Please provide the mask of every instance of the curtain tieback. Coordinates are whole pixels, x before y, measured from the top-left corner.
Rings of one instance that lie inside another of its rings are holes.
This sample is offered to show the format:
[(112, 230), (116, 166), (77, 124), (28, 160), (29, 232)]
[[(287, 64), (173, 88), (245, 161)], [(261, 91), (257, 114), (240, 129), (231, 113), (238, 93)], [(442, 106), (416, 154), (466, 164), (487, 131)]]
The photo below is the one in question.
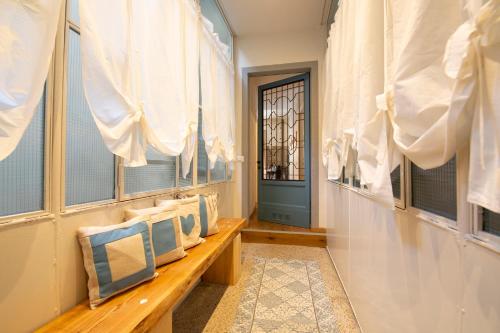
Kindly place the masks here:
[[(475, 16), (462, 24), (452, 35), (448, 41), (443, 61), (445, 74), (452, 79), (459, 81), (469, 80), (469, 84), (476, 86), (475, 92), (477, 99), (479, 116), (480, 160), (481, 166), (485, 168), (484, 155), (484, 123), (485, 103), (489, 103), (485, 86), (486, 86), (483, 60), (484, 54), (484, 49), (500, 45), (500, 20), (497, 19), (500, 15), (500, 0), (490, 0), (481, 7)], [(494, 110), (491, 105), (487, 109)]]

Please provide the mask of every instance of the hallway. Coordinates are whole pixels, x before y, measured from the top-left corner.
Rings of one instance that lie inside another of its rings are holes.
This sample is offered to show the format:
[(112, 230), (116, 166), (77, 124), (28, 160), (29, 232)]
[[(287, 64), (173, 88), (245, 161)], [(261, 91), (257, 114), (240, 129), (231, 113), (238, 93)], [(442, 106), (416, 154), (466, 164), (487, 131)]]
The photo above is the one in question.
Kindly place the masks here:
[[(183, 303), (174, 311), (174, 331), (181, 333), (194, 333), (201, 332), (208, 333), (231, 332), (240, 332), (232, 327), (237, 313), (241, 296), (244, 291), (255, 264), (255, 258), (271, 258), (304, 260), (318, 262), (333, 309), (335, 320), (335, 332), (342, 333), (360, 332), (355, 318), (341, 283), (329, 256), (325, 249), (321, 248), (300, 246), (244, 243), (242, 249), (243, 266), (241, 279), (237, 285), (228, 287), (205, 283), (198, 285)], [(259, 332), (259, 330), (252, 330), (252, 332)]]
[(0, 0), (0, 333), (107, 332), (196, 333), (500, 333), (500, 0)]

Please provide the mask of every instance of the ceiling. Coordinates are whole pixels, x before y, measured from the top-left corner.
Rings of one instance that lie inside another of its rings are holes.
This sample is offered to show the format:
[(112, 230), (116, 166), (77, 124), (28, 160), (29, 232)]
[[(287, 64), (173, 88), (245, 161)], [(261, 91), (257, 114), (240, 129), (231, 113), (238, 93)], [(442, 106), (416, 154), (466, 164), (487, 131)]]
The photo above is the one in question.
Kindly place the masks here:
[(325, 24), (330, 6), (331, 0), (218, 0), (235, 35), (240, 37), (256, 35), (303, 31), (319, 27), (321, 24)]

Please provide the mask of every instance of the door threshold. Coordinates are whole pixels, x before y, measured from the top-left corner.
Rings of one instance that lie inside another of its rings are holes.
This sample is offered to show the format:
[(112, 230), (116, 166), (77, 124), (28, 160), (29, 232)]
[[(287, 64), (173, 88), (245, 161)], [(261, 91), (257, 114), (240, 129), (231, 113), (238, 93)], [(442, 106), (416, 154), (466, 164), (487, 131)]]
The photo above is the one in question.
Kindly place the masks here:
[(241, 231), (243, 243), (259, 243), (268, 244), (289, 245), (293, 245), (326, 248), (326, 233), (305, 232), (272, 230), (267, 230), (248, 228)]

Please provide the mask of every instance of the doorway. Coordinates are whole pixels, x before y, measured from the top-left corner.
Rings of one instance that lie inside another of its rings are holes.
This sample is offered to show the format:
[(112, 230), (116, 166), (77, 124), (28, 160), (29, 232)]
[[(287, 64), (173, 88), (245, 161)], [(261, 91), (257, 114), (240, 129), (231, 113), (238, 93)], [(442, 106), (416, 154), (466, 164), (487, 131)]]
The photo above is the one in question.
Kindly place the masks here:
[(310, 86), (309, 73), (306, 73), (259, 86), (258, 93), (258, 104), (259, 108), (258, 121), (258, 159), (257, 163), (258, 173), (258, 212), (259, 220), (306, 228), (310, 228), (311, 222), (311, 198), (310, 153)]

